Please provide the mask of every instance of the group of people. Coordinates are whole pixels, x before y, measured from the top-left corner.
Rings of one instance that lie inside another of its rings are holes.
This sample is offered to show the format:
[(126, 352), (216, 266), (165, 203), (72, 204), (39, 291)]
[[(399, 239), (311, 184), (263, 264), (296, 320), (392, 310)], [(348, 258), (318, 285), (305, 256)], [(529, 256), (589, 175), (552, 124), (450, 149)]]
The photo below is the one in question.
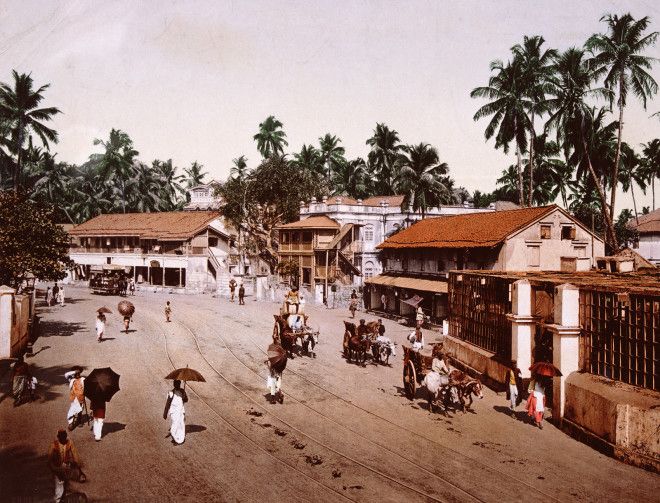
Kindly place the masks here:
[[(238, 290), (238, 297), (239, 305), (245, 305), (245, 288), (243, 284), (244, 283), (240, 283)], [(230, 302), (234, 302), (236, 288), (237, 284), (236, 279), (232, 278), (229, 283), (230, 295)]]
[[(551, 383), (550, 378), (546, 376), (536, 374), (532, 374), (527, 390), (528, 394), (528, 398), (526, 404), (527, 415), (533, 420), (535, 425), (543, 430), (543, 419), (546, 403), (545, 397), (547, 388)], [(521, 375), (521, 371), (517, 366), (517, 362), (514, 361), (508, 370), (506, 375), (507, 389), (507, 398), (509, 401), (510, 413), (514, 418), (517, 406), (521, 403), (524, 389)]]
[(52, 288), (48, 286), (46, 292), (45, 297), (45, 301), (48, 306), (52, 306), (54, 303), (58, 303), (63, 307), (65, 303), (65, 295), (64, 286), (59, 286), (56, 282)]

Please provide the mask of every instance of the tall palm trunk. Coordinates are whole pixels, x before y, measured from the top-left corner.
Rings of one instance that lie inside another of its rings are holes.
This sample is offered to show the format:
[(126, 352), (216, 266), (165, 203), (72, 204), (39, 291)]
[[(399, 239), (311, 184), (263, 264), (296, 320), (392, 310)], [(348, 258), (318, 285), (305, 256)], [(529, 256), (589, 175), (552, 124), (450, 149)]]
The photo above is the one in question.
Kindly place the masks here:
[(637, 225), (639, 225), (638, 214), (636, 206), (636, 202), (634, 194), (634, 181), (631, 179), (630, 181), (631, 195), (632, 196), (634, 212)]
[(523, 185), (522, 162), (520, 149), (518, 145), (516, 145), (517, 166), (518, 180), (519, 203), (522, 208), (525, 204), (523, 190)]
[(614, 220), (615, 206), (616, 193), (618, 177), (618, 173), (621, 154), (622, 132), (624, 123), (623, 122), (624, 106), (621, 98), (624, 85), (624, 79), (625, 75), (623, 70), (621, 70), (619, 80), (619, 122), (618, 129), (617, 146), (614, 166), (613, 166), (611, 182), (610, 209), (609, 214), (611, 220)]
[(651, 177), (652, 195), (652, 206), (654, 212), (656, 208), (655, 201), (655, 176), (653, 176)]
[(529, 191), (528, 204), (531, 208), (533, 205), (533, 191), (534, 183), (533, 185), (534, 162), (534, 141), (535, 137), (534, 122), (534, 116), (532, 113), (531, 119), (530, 142), (529, 164), (530, 168), (529, 179)]
[(19, 121), (18, 127), (19, 129), (17, 137), (17, 161), (16, 166), (14, 172), (14, 193), (17, 194), (19, 190), (20, 184), (20, 176), (22, 171), (23, 157), (22, 153), (23, 135), (23, 130), (22, 117)]

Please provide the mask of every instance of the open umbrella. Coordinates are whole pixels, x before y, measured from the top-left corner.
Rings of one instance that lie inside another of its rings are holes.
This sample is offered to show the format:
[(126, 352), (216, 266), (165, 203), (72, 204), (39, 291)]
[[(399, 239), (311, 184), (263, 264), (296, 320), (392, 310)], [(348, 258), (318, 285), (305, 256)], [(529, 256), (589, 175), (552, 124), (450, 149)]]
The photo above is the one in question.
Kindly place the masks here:
[(118, 303), (118, 311), (124, 316), (131, 316), (135, 313), (135, 309), (134, 305), (130, 302), (126, 300), (123, 300)]
[(104, 306), (97, 309), (98, 314), (99, 313), (103, 313), (112, 314), (112, 312), (108, 307)]
[(563, 376), (560, 370), (552, 364), (548, 362), (536, 362), (528, 369), (534, 374), (550, 377), (559, 376)]
[(120, 375), (113, 371), (109, 366), (105, 368), (99, 368), (92, 370), (85, 380), (84, 389), (84, 395), (93, 401), (101, 401), (108, 402), (119, 389), (119, 383)]
[(188, 367), (184, 368), (181, 368), (174, 370), (167, 375), (164, 379), (170, 379), (183, 381), (187, 381), (206, 382), (204, 377), (197, 371)]
[(286, 352), (282, 346), (278, 344), (269, 344), (267, 351), (267, 356), (270, 363), (271, 367), (277, 368), (278, 370), (283, 371), (287, 363), (287, 359)]

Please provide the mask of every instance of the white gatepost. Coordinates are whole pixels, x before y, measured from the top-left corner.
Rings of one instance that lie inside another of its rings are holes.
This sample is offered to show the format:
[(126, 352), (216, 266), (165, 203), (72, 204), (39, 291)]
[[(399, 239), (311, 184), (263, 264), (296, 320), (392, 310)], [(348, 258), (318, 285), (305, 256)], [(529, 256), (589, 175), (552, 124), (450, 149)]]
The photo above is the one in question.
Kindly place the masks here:
[(532, 346), (534, 339), (534, 335), (536, 328), (537, 318), (532, 315), (533, 309), (533, 298), (531, 285), (529, 281), (524, 279), (516, 281), (512, 284), (512, 313), (507, 316), (512, 322), (511, 358), (521, 370), (521, 374), (523, 378), (530, 378), (530, 373), (529, 368), (532, 364)]
[(553, 364), (561, 371), (562, 376), (553, 378), (553, 418), (559, 419), (563, 418), (565, 399), (565, 381), (569, 374), (579, 370), (579, 340), (580, 336), (579, 315), (579, 290), (576, 286), (569, 284), (563, 284), (555, 289), (554, 324), (546, 326), (553, 334)]
[(3, 284), (0, 288), (0, 358), (8, 358), (12, 357), (11, 352), (13, 319), (14, 301), (14, 297), (16, 290)]

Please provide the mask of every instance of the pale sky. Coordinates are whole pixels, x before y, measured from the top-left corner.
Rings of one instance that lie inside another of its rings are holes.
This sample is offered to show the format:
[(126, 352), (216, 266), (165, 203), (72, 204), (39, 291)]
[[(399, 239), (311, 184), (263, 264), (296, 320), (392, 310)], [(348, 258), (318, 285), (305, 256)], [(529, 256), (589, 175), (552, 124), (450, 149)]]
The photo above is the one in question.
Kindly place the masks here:
[[(543, 35), (549, 47), (561, 49), (583, 44), (589, 34), (606, 29), (599, 19), (604, 13), (632, 13), (634, 17), (651, 16), (653, 30), (660, 30), (660, 1), (572, 1), (550, 2), (496, 1), (303, 1), (299, 2), (265, 1), (52, 1), (0, 0), (0, 81), (10, 82), (12, 69), (32, 74), (35, 84), (51, 83), (45, 104), (63, 110), (52, 124), (60, 133), (60, 143), (52, 148), (61, 160), (82, 164), (98, 148), (91, 145), (94, 138), (106, 138), (113, 126), (130, 134), (143, 162), (171, 158), (181, 169), (197, 159), (214, 178), (225, 179), (234, 158), (244, 154), (253, 168), (260, 158), (252, 138), (262, 120), (273, 114), (284, 123), (291, 153), (329, 131), (342, 139), (348, 157), (367, 156), (366, 141), (379, 121), (398, 131), (403, 143), (427, 142), (437, 147), (442, 160), (447, 162), (458, 185), (490, 192), (502, 170), (514, 161), (484, 141), (485, 120), (474, 123), (472, 117), (482, 101), (469, 98), (470, 89), (487, 83), (490, 60), (508, 58), (510, 46), (522, 41), (523, 35)], [(644, 111), (634, 99), (626, 110), (624, 140), (636, 146), (660, 135), (660, 121), (647, 117), (660, 109), (660, 96)], [(660, 83), (660, 63), (651, 74)], [(660, 58), (660, 43), (649, 54)], [(637, 202), (650, 205), (650, 195)]]

